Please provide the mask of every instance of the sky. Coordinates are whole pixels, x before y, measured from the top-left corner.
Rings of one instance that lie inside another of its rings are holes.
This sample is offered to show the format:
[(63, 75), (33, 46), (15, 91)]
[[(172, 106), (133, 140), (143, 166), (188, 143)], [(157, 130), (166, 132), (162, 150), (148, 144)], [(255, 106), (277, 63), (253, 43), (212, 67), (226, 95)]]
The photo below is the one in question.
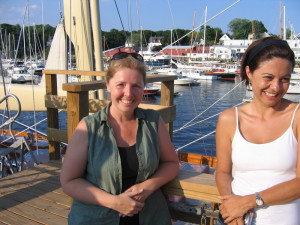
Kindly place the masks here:
[[(275, 34), (279, 34), (280, 24), (280, 1), (285, 9), (286, 27), (290, 29), (292, 28), (296, 34), (300, 34), (300, 0), (216, 0), (115, 0), (118, 6), (117, 10), (114, 0), (99, 0), (100, 10), (100, 22), (102, 30), (107, 31), (114, 29), (122, 30), (122, 23), (125, 30), (149, 30), (158, 31), (158, 30), (189, 29), (196, 28), (205, 22), (205, 9), (207, 8), (206, 20), (208, 26), (221, 28), (224, 33), (229, 32), (228, 25), (232, 20), (237, 18), (262, 21), (269, 33)], [(54, 27), (59, 23), (61, 11), (63, 15), (63, 0), (0, 0), (0, 23), (33, 25), (34, 24), (49, 24)], [(219, 15), (217, 15), (231, 5), (234, 5), (228, 9)], [(25, 16), (26, 6), (28, 6), (27, 14)], [(118, 15), (118, 10), (122, 20), (121, 22)]]

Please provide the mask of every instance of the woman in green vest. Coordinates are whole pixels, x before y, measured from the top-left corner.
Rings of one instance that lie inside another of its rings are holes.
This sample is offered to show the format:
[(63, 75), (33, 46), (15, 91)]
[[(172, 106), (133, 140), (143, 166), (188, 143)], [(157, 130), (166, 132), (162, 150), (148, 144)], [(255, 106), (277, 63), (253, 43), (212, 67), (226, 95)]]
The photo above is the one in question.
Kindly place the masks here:
[(102, 110), (81, 120), (71, 138), (68, 147), (62, 166), (61, 182), (64, 192), (74, 199), (68, 219), (70, 225), (84, 224), (89, 225), (95, 224), (100, 225), (163, 225), (172, 224), (165, 197), (159, 188), (176, 177), (179, 169), (178, 159), (168, 132), (157, 111), (142, 109), (138, 107), (142, 100), (145, 83), (146, 72), (143, 59), (139, 54), (119, 52), (112, 57), (106, 76), (107, 90), (110, 94), (111, 102)]

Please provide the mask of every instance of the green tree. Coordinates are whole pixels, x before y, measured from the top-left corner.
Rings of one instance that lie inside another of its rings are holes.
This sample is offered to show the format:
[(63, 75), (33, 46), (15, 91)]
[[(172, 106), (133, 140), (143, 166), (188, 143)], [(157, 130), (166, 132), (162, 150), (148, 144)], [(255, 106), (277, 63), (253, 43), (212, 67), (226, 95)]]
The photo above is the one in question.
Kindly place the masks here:
[(141, 42), (141, 35), (140, 31), (133, 31), (129, 38), (130, 42), (132, 39), (132, 43), (134, 47), (141, 47), (141, 43), (144, 47), (145, 46), (145, 42), (144, 44), (143, 39)]
[(157, 36), (156, 32), (149, 30), (143, 30), (143, 46), (146, 46), (148, 44), (150, 37), (155, 36)]
[(230, 31), (232, 32), (232, 38), (237, 39), (247, 39), (249, 34), (255, 33), (254, 38), (256, 39), (260, 37), (262, 33), (267, 32), (267, 30), (264, 25), (261, 21), (255, 20), (251, 21), (247, 19), (236, 18), (230, 22), (228, 26)]
[(252, 28), (252, 32), (254, 32), (255, 36), (254, 34), (254, 39), (257, 39), (261, 37), (261, 33), (262, 34), (265, 32), (267, 32), (267, 30), (262, 22), (257, 20), (253, 20), (251, 23)]
[(230, 22), (228, 26), (230, 31), (232, 32), (232, 38), (237, 39), (244, 39), (248, 38), (248, 34), (250, 33), (252, 29), (251, 28), (251, 21), (247, 19), (236, 18)]
[(120, 31), (116, 29), (112, 29), (108, 32), (103, 32), (103, 36), (105, 37), (107, 47), (110, 48), (114, 48), (124, 46), (127, 38), (129, 37), (129, 33), (128, 32)]
[[(206, 45), (213, 45), (216, 39), (216, 44), (220, 38), (223, 34), (222, 30), (219, 28), (213, 28), (209, 26), (206, 26), (206, 38), (205, 36), (206, 41)], [(200, 30), (197, 35), (197, 38), (202, 39), (204, 38), (204, 27), (203, 25), (200, 29)]]

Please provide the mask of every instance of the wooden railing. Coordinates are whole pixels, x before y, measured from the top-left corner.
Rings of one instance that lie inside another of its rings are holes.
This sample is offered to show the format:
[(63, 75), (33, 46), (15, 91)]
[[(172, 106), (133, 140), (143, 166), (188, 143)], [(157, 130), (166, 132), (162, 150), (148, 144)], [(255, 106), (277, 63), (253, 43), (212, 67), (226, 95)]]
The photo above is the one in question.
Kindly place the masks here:
[[(63, 96), (58, 96), (57, 78), (57, 74), (65, 74), (74, 75), (103, 77), (105, 74), (104, 72), (86, 71), (71, 71), (49, 70), (44, 70), (46, 86), (45, 106), (47, 108), (48, 124), (47, 134), (49, 142), (49, 149), (50, 159), (60, 159), (59, 143), (62, 142), (67, 143), (78, 123), (84, 116), (102, 109), (109, 102), (105, 100), (93, 99), (89, 98), (89, 91), (95, 91), (106, 88), (105, 81), (103, 80), (99, 80), (71, 83), (66, 83), (62, 85), (62, 90), (67, 92), (67, 94)], [(159, 111), (167, 125), (171, 136), (172, 135), (173, 127), (173, 122), (176, 118), (176, 108), (174, 104), (174, 81), (178, 76), (162, 75), (147, 75), (147, 82), (161, 82), (161, 101), (160, 105), (141, 104), (140, 107), (145, 108), (151, 108)], [(58, 110), (62, 110), (67, 110), (67, 123), (68, 131), (58, 129)]]
[[(71, 71), (49, 70), (44, 70), (46, 85), (45, 105), (47, 109), (48, 123), (47, 133), (49, 144), (49, 153), (50, 159), (61, 159), (60, 142), (67, 143), (78, 123), (82, 118), (90, 113), (96, 112), (104, 108), (109, 101), (89, 98), (89, 92), (106, 88), (105, 81), (101, 80), (88, 81), (75, 83), (66, 83), (62, 85), (62, 90), (67, 93), (62, 96), (58, 94), (59, 90), (57, 86), (57, 74), (63, 74), (102, 77), (106, 74), (104, 72), (86, 71)], [(219, 202), (217, 190), (213, 174), (200, 173), (185, 171), (181, 171), (176, 179), (164, 187), (165, 194), (180, 196), (205, 201), (217, 203)], [(147, 75), (147, 82), (161, 82), (161, 101), (159, 105), (140, 104), (140, 107), (154, 109), (159, 111), (166, 124), (172, 138), (173, 122), (176, 118), (176, 107), (174, 104), (174, 81), (178, 76), (166, 75)], [(59, 110), (67, 110), (67, 126), (68, 130), (59, 130), (58, 113)], [(191, 218), (181, 219), (186, 216), (180, 216), (181, 220), (189, 222), (194, 222), (204, 215), (193, 214)], [(172, 217), (176, 219), (178, 214), (173, 212)], [(211, 219), (207, 224), (213, 224)], [(188, 212), (183, 215), (188, 215)]]

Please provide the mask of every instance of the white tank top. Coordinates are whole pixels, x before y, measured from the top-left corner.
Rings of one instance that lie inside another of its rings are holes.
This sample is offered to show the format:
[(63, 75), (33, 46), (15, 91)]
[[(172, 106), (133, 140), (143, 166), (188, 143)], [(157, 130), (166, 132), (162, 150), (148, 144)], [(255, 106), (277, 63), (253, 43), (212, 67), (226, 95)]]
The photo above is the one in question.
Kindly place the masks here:
[[(255, 144), (248, 141), (241, 135), (239, 128), (238, 111), (236, 107), (236, 129), (232, 143), (232, 161), (233, 165), (232, 174), (233, 178), (232, 185), (232, 190), (234, 194), (242, 196), (259, 192), (280, 183), (291, 180), (296, 177), (297, 150), (298, 142), (294, 134), (292, 127), (296, 111), (300, 104), (298, 104), (293, 114), (289, 128), (278, 138), (271, 142), (263, 144)], [(287, 204), (270, 206), (265, 209), (256, 209), (257, 214), (256, 219), (253, 224), (260, 225), (300, 225), (300, 198)]]

